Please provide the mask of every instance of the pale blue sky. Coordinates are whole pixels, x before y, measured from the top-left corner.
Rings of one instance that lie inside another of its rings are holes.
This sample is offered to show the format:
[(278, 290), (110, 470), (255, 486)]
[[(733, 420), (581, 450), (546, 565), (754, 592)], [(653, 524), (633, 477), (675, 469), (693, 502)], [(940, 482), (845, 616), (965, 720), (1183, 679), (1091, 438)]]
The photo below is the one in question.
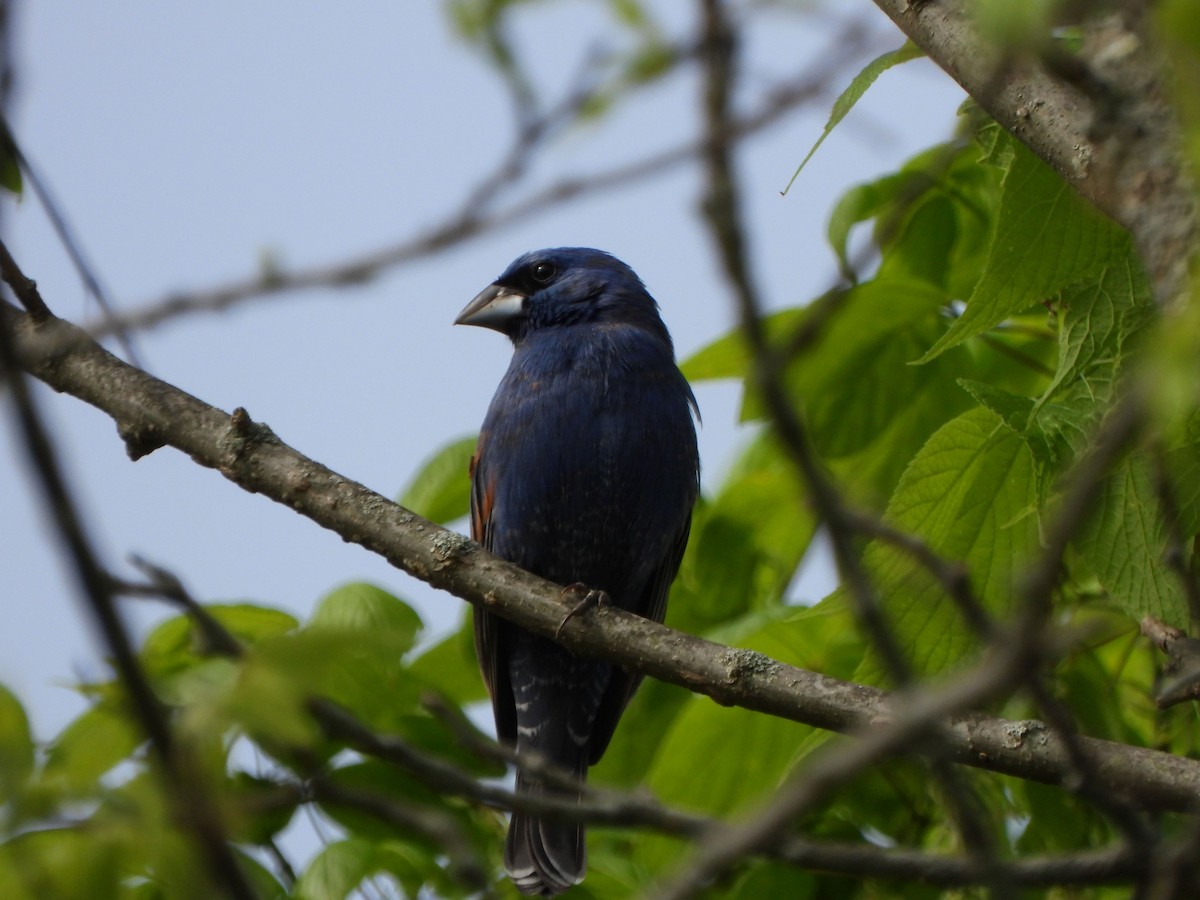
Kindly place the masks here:
[[(403, 239), (440, 220), (501, 157), (512, 133), (509, 103), (491, 70), (450, 34), (438, 3), (370, 3), (321, 8), (286, 2), (77, 3), (41, 0), (18, 7), (15, 132), (62, 202), (100, 275), (122, 307), (249, 275), (265, 252), (295, 266), (330, 261)], [(297, 449), (385, 494), (395, 496), (424, 457), (443, 443), (476, 429), (508, 358), (507, 342), (493, 333), (449, 325), (461, 307), (521, 252), (541, 246), (579, 244), (605, 248), (633, 265), (657, 297), (682, 357), (722, 334), (733, 321), (730, 302), (695, 213), (700, 183), (697, 165), (647, 183), (587, 200), (500, 230), (358, 288), (264, 300), (224, 315), (189, 317), (137, 337), (150, 371), (218, 407), (243, 406)], [(248, 599), (304, 613), (326, 591), (347, 580), (369, 579), (412, 601), (435, 629), (455, 621), (464, 607), (269, 501), (248, 494), (168, 448), (132, 465), (109, 419), (72, 399), (38, 391), (104, 560), (128, 575), (127, 555), (135, 552), (175, 571), (201, 600)], [(913, 152), (948, 136), (961, 92), (921, 61), (887, 74), (821, 150), (787, 198), (779, 193), (822, 126), (829, 104), (795, 115), (742, 156), (755, 264), (771, 306), (805, 301), (830, 286), (836, 269), (822, 236), (831, 203), (848, 185), (892, 169)], [(104, 671), (12, 433), (7, 401), (0, 396), (0, 678), (28, 704), (38, 736), (49, 737), (82, 707), (65, 683)], [(697, 85), (677, 76), (630, 104), (609, 121), (564, 135), (534, 169), (535, 183), (599, 169), (674, 144), (690, 132)], [(517, 34), (542, 83), (563, 84), (576, 70), (580, 54), (608, 34), (604, 3), (530, 4)], [(57, 314), (80, 321), (96, 314), (34, 199), (3, 205), (3, 225), (15, 255)], [(792, 14), (775, 14), (751, 33), (748, 84), (760, 85), (828, 48), (829, 32)], [(706, 481), (719, 478), (737, 444), (735, 387), (700, 385)], [(877, 24), (886, 50), (902, 39), (868, 0), (837, 5)], [(686, 35), (688, 5), (657, 3), (678, 17), (667, 26)], [(799, 593), (817, 594), (829, 579), (819, 566)], [(142, 608), (130, 620), (143, 623), (161, 612)]]

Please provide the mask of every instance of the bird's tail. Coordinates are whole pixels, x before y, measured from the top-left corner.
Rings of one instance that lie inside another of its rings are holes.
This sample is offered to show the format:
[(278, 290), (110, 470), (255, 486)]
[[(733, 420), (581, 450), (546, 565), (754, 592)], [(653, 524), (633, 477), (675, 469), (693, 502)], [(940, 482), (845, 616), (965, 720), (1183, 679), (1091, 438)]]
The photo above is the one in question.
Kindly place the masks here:
[[(557, 822), (514, 811), (508, 830), (504, 860), (506, 872), (522, 894), (540, 896), (555, 896), (583, 880), (586, 864), (584, 829), (581, 824)], [(516, 793), (579, 799), (579, 791), (534, 781), (518, 772), (516, 780)]]

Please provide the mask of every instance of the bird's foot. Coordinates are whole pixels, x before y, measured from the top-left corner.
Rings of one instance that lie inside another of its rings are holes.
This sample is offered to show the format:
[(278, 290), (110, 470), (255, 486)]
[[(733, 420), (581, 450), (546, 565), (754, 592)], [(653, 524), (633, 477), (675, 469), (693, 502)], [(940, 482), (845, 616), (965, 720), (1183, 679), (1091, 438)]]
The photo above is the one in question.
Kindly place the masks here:
[(572, 619), (590, 609), (602, 606), (611, 603), (611, 597), (603, 590), (589, 588), (585, 584), (576, 582), (563, 588), (560, 594), (560, 600), (568, 603), (568, 595), (574, 595), (579, 598), (570, 603), (570, 607), (556, 629), (554, 636), (557, 641), (565, 625)]

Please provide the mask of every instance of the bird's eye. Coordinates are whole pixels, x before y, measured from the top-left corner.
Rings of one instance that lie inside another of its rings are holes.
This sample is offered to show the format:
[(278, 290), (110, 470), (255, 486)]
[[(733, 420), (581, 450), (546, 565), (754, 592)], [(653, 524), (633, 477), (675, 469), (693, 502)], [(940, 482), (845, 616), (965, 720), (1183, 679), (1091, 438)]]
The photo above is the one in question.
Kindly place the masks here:
[(546, 284), (554, 277), (557, 272), (556, 268), (552, 263), (546, 262), (539, 262), (534, 265), (532, 269), (532, 276), (535, 281), (541, 284)]

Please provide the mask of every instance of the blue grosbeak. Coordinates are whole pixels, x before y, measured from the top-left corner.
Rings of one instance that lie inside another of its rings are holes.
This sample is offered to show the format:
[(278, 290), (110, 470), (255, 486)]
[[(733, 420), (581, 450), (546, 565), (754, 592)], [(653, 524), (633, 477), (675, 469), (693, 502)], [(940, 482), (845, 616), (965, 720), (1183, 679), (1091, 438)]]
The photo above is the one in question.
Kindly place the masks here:
[[(472, 464), (471, 536), (495, 554), (551, 581), (606, 594), (615, 605), (655, 621), (663, 621), (668, 592), (686, 546), (699, 471), (692, 392), (675, 363), (672, 342), (652, 297), (631, 268), (603, 251), (560, 247), (523, 255), (466, 307), (455, 322), (494, 328), (513, 340), (514, 356), (487, 413)], [(477, 654), (491, 696), (499, 740), (539, 754), (584, 781), (588, 766), (599, 761), (640, 678), (608, 663), (580, 656), (476, 607), (474, 623)], [(552, 896), (581, 881), (586, 867), (583, 827), (516, 812), (510, 821), (504, 867), (522, 893)], [(579, 793), (518, 772), (517, 792), (578, 797)]]

